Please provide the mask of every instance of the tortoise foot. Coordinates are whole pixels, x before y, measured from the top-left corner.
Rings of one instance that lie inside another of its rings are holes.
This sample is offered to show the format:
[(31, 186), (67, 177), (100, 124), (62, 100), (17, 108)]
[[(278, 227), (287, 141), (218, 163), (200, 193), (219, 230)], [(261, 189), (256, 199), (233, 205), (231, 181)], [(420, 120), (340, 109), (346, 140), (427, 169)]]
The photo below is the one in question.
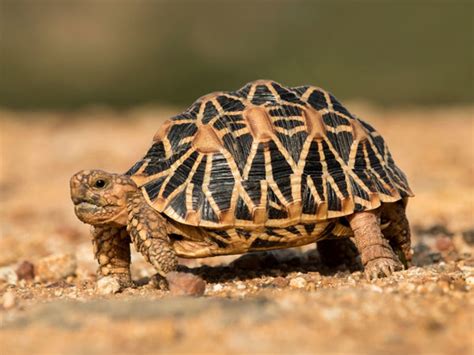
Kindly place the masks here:
[(150, 285), (157, 289), (162, 290), (169, 290), (169, 284), (167, 279), (163, 276), (157, 273), (150, 278), (149, 285)]
[(370, 261), (365, 265), (364, 269), (367, 280), (373, 280), (377, 279), (381, 277), (388, 277), (392, 275), (395, 271), (399, 271), (403, 269), (403, 265), (399, 261), (389, 258), (379, 258)]

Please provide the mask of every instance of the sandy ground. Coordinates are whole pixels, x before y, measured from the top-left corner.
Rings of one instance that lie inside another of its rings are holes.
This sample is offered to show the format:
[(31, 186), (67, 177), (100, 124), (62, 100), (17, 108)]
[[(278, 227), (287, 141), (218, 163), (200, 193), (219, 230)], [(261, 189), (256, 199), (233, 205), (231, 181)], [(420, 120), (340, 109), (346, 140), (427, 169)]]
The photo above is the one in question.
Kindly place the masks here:
[[(269, 353), (454, 354), (473, 353), (474, 223), (473, 218), (474, 174), (473, 107), (428, 109), (383, 110), (356, 103), (349, 108), (374, 125), (385, 138), (398, 165), (406, 172), (416, 197), (409, 202), (408, 213), (414, 236), (415, 265), (386, 279), (367, 283), (360, 271), (352, 273), (344, 266), (332, 269), (322, 265), (313, 247), (242, 257), (225, 257), (183, 261), (183, 271), (200, 275), (208, 282), (203, 298), (175, 297), (146, 283), (154, 272), (138, 254), (133, 255), (132, 273), (138, 287), (110, 296), (99, 295), (95, 289), (95, 267), (89, 237), (89, 228), (75, 218), (69, 197), (68, 180), (73, 173), (84, 168), (98, 168), (119, 172), (127, 170), (146, 150), (161, 121), (178, 111), (147, 108), (118, 112), (97, 108), (75, 113), (20, 113), (0, 111), (1, 150), (0, 171), (0, 342), (3, 353), (79, 354), (175, 352), (186, 353)], [(71, 269), (63, 275), (44, 276), (45, 258), (59, 254), (61, 270)], [(28, 269), (28, 262), (35, 266), (35, 278)], [(14, 271), (24, 261), (21, 271)]]

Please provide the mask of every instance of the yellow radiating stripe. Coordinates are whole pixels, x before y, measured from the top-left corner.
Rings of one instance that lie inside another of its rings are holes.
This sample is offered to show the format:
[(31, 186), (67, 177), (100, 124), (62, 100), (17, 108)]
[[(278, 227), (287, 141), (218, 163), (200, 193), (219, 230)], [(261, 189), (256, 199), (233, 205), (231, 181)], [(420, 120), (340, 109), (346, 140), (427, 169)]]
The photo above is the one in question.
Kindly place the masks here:
[(172, 120), (172, 124), (174, 125), (185, 124), (195, 123), (196, 119), (192, 118), (188, 118), (188, 119), (183, 118), (181, 119)]
[[(393, 171), (391, 170), (389, 165), (386, 162), (386, 161), (380, 154), (371, 137), (368, 140), (372, 149), (380, 162), (382, 166), (382, 167), (385, 171), (390, 172), (395, 175)], [(399, 185), (396, 181), (392, 179), (391, 174), (387, 174), (387, 176), (391, 183), (402, 190), (406, 190), (404, 188)], [(382, 183), (383, 183), (385, 188), (389, 191), (390, 191), (394, 190), (392, 188), (388, 188), (385, 186), (385, 182), (379, 178)], [(395, 192), (395, 197), (396, 197), (400, 198), (400, 194), (396, 189)], [(387, 152), (387, 149), (385, 149), (385, 152)], [(379, 176), (378, 173), (377, 176)]]
[(318, 141), (317, 143), (320, 156), (320, 160), (322, 167), (322, 174), (323, 194), (323, 201), (328, 201), (328, 196), (327, 191), (326, 180), (329, 174), (328, 171), (326, 159), (321, 141)]
[[(341, 167), (343, 171), (348, 173), (349, 174), (345, 174), (346, 185), (348, 186), (348, 190), (351, 185), (349, 177), (349, 175), (368, 193), (370, 194), (370, 190), (366, 188), (365, 184), (364, 184), (354, 172), (353, 170), (348, 168), (347, 164), (345, 163), (343, 159), (341, 159), (338, 153), (331, 143), (328, 139), (324, 139), (332, 153), (341, 166)], [(350, 191), (349, 189), (348, 192)]]
[(308, 136), (303, 145), (302, 150), (300, 154), (300, 160), (299, 160), (295, 174), (303, 175), (302, 174), (307, 161), (307, 156), (309, 152), (313, 139), (312, 137)]
[(273, 177), (271, 163), (270, 151), (267, 147), (264, 149), (265, 169), (266, 175), (266, 179), (272, 189), (273, 190), (280, 201), (285, 207), (288, 206), (288, 202), (280, 190)]
[(227, 150), (223, 149), (222, 153), (228, 164), (233, 175), (235, 182), (236, 186), (237, 185), (241, 192), (241, 196), (242, 198), (249, 208), (250, 212), (255, 206), (253, 202), (246, 191), (245, 190), (242, 184), (242, 176), (241, 178), (240, 172), (233, 158)]
[(247, 96), (248, 101), (251, 102), (253, 100), (256, 89), (256, 87), (259, 85), (256, 83), (252, 85)]
[(175, 196), (185, 189), (190, 182), (203, 156), (199, 155), (194, 163), (192, 168), (185, 181), (170, 194), (166, 199), (169, 202), (173, 200)]
[(204, 176), (202, 189), (209, 202), (210, 205), (217, 217), (220, 213), (220, 210), (213, 197), (209, 189), (209, 185), (212, 167), (212, 159), (214, 154), (208, 154), (207, 158)]
[(168, 136), (164, 136), (166, 137), (163, 137), (162, 141), (164, 148), (165, 154), (165, 158), (168, 159), (169, 159), (172, 153), (171, 143), (170, 142)]
[[(169, 172), (174, 172), (178, 166), (182, 164), (194, 151), (193, 149), (189, 149), (183, 156), (174, 163), (173, 164), (168, 170), (165, 171)], [(163, 192), (170, 179), (175, 175), (171, 173), (167, 176), (167, 177), (163, 183), (157, 196), (162, 197)]]
[(309, 86), (306, 91), (302, 94), (300, 98), (304, 101), (307, 102), (307, 101), (311, 95), (316, 89), (315, 87)]
[(350, 170), (353, 170), (355, 166), (355, 162), (358, 148), (361, 141), (357, 140), (353, 140), (350, 151), (349, 157), (348, 164), (347, 168)]
[(237, 138), (242, 136), (246, 134), (250, 134), (248, 127), (247, 126), (243, 128), (241, 128), (232, 132), (232, 135), (236, 137)]
[(278, 149), (287, 161), (291, 167), (293, 172), (294, 172), (297, 170), (297, 166), (293, 158), (287, 151), (283, 146), (277, 136), (272, 133), (271, 135), (272, 137), (273, 142), (274, 142)]
[(342, 113), (334, 111), (331, 103), (331, 107), (328, 109), (322, 109), (317, 111), (322, 115), (330, 113), (338, 115), (350, 121), (351, 121), (355, 120), (353, 118), (346, 115)]
[(254, 139), (253, 140), (252, 144), (248, 158), (243, 170), (243, 179), (247, 180), (248, 179), (248, 175), (252, 165), (253, 161), (258, 149), (259, 143), (259, 142)]
[(196, 123), (197, 127), (198, 127), (203, 124), (202, 121), (204, 115), (205, 105), (206, 107), (206, 102), (201, 102), (198, 113), (197, 114), (197, 121)]
[(310, 175), (307, 175), (307, 184), (310, 190), (310, 192), (314, 198), (317, 205), (319, 205), (322, 201), (322, 199), (317, 191), (312, 178)]
[(190, 183), (189, 182), (186, 186), (186, 209), (187, 213), (193, 211), (192, 204), (192, 195), (194, 184)]
[(324, 90), (321, 89), (321, 90), (323, 93), (325, 97), (325, 99), (328, 105), (328, 109), (331, 111), (333, 111), (333, 105), (328, 92)]
[(189, 136), (182, 139), (181, 138), (180, 144), (183, 144), (190, 143), (195, 139), (195, 135), (191, 136)]
[[(395, 190), (389, 186), (381, 177), (375, 170), (372, 166), (369, 159), (367, 149), (367, 147), (364, 143), (363, 150), (364, 157), (366, 164), (366, 165), (369, 170), (377, 179), (383, 186), (389, 192)], [(397, 186), (397, 185), (390, 177), (388, 173), (387, 175), (391, 182)], [(397, 190), (393, 191), (395, 192), (397, 197), (400, 198), (400, 196)], [(382, 195), (387, 195), (382, 192), (377, 192)], [(372, 146), (372, 150), (376, 147)], [(382, 164), (382, 168), (385, 168), (384, 164), (383, 166)], [(376, 156), (379, 158), (380, 156), (381, 155)]]

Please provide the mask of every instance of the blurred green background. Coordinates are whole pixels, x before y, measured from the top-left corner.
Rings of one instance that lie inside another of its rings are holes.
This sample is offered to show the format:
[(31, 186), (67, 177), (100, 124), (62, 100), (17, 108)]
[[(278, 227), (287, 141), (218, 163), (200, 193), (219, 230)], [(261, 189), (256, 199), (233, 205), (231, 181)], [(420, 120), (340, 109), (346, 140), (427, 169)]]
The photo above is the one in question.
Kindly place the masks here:
[(342, 99), (361, 99), (380, 104), (453, 104), (473, 102), (473, 27), (474, 1), (237, 1), (225, 0), (203, 1), (158, 1), (108, 0), (84, 1), (0, 0), (0, 69), (0, 106), (25, 109), (78, 108), (89, 105), (102, 104), (120, 107), (149, 103), (187, 105), (198, 97), (211, 91), (236, 89), (248, 81), (269, 77), (287, 85), (313, 84), (326, 88)]

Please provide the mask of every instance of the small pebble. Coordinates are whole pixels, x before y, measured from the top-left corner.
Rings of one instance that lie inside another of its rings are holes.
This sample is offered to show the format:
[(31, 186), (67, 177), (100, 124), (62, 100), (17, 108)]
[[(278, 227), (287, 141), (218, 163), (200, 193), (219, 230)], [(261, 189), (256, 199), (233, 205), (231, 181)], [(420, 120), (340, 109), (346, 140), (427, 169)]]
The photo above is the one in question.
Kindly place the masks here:
[(169, 288), (170, 293), (175, 296), (202, 296), (204, 293), (206, 284), (204, 280), (198, 276), (192, 274), (180, 272), (169, 272), (166, 278), (168, 282)]
[(297, 277), (293, 279), (292, 279), (289, 284), (291, 288), (303, 288), (307, 285), (307, 281), (303, 278), (301, 277)]
[(287, 286), (288, 286), (289, 282), (286, 278), (279, 276), (281, 277), (276, 277), (272, 282), (273, 285), (278, 288), (283, 288)]
[(34, 266), (31, 262), (27, 261), (24, 261), (20, 263), (16, 269), (16, 273), (19, 280), (33, 280), (35, 275), (34, 272)]
[(16, 303), (16, 298), (14, 293), (10, 291), (7, 291), (3, 296), (3, 302), (2, 304), (4, 309), (10, 309), (14, 307)]
[(436, 240), (436, 249), (441, 252), (451, 250), (453, 247), (453, 243), (451, 238), (447, 236), (438, 236)]
[(6, 267), (1, 267), (0, 270), (0, 283), (3, 282), (12, 285), (16, 285), (18, 281), (18, 277), (13, 267), (8, 266)]
[(97, 285), (97, 292), (102, 295), (108, 295), (118, 293), (121, 289), (121, 287), (119, 281), (115, 278), (110, 276), (106, 276), (98, 280)]
[(212, 291), (217, 292), (222, 291), (224, 287), (223, 286), (222, 284), (214, 284), (212, 287)]
[(376, 285), (371, 285), (373, 284), (369, 285), (369, 289), (374, 292), (378, 293), (382, 293), (383, 292), (382, 288)]
[(77, 267), (77, 262), (76, 258), (74, 254), (56, 254), (44, 258), (39, 260), (36, 266), (35, 270), (36, 274), (40, 281), (56, 281), (64, 279), (75, 274)]
[(468, 286), (474, 286), (474, 276), (471, 276), (467, 277), (465, 281)]

